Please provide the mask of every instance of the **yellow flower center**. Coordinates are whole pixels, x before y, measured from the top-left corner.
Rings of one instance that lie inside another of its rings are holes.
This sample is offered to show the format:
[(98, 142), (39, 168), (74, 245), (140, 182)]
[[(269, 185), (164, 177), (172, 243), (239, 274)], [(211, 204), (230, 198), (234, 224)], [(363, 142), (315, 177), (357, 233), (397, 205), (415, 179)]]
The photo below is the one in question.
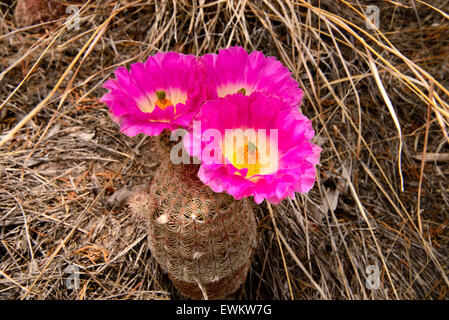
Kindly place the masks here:
[(168, 88), (167, 90), (158, 90), (154, 93), (150, 94), (149, 93), (143, 96), (138, 100), (137, 99), (137, 104), (140, 110), (145, 113), (149, 113), (153, 112), (156, 106), (163, 110), (170, 106), (175, 106), (179, 103), (185, 103), (187, 99), (187, 93), (179, 89)]
[(167, 99), (165, 90), (164, 92), (163, 90), (160, 91), (156, 91), (157, 100), (155, 104), (162, 110), (163, 110), (169, 106), (173, 105), (174, 104), (170, 101), (172, 100)]
[(233, 154), (232, 163), (236, 168), (240, 170), (244, 168), (248, 168), (247, 177), (252, 177), (252, 176), (260, 174), (261, 169), (262, 165), (259, 160), (260, 156), (256, 146), (253, 142), (248, 142), (238, 148)]
[(241, 93), (244, 95), (249, 95), (253, 92), (256, 91), (253, 85), (248, 84), (244, 83), (237, 83), (235, 84), (229, 84), (223, 85), (217, 88), (217, 92), (219, 97), (225, 97), (225, 96), (230, 94)]
[[(278, 154), (277, 135), (269, 138), (268, 137), (265, 132), (258, 133), (253, 129), (231, 129), (230, 131), (226, 130), (221, 148), (223, 157), (227, 159), (239, 170), (246, 168), (248, 170), (245, 178), (252, 179), (257, 179), (256, 175), (268, 175), (278, 171)], [(235, 174), (240, 175), (237, 171)]]

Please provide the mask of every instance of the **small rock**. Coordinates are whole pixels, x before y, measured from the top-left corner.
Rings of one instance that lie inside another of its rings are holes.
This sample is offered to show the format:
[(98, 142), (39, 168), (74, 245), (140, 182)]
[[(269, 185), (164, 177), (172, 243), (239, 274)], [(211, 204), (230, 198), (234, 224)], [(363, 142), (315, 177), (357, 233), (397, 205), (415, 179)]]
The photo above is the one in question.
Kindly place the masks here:
[(17, 22), (20, 27), (28, 26), (57, 18), (61, 13), (62, 9), (62, 5), (56, 1), (52, 0), (19, 0), (15, 9), (14, 15)]
[(115, 192), (107, 199), (107, 203), (112, 206), (113, 205), (114, 205), (119, 208), (121, 208), (126, 204), (126, 200), (128, 199), (131, 194), (131, 192), (125, 187)]

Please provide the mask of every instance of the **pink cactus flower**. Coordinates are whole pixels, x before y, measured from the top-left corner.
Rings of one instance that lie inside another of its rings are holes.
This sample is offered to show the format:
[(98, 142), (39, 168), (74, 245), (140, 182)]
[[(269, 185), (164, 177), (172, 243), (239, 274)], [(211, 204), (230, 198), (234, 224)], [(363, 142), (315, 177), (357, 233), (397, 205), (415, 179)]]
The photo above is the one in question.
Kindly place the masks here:
[(314, 132), (310, 120), (301, 113), (285, 107), (286, 102), (274, 96), (255, 92), (249, 96), (239, 93), (208, 101), (203, 105), (200, 112), (194, 119), (193, 128), (184, 138), (184, 146), (190, 155), (198, 157), (202, 161), (198, 177), (215, 192), (226, 192), (238, 199), (253, 196), (256, 203), (260, 203), (265, 199), (271, 203), (278, 203), (286, 197), (294, 197), (295, 192), (306, 193), (314, 186), (316, 175), (315, 165), (319, 163), (319, 159), (321, 148), (311, 142)]
[(290, 70), (273, 57), (264, 56), (263, 52), (253, 51), (250, 55), (241, 47), (238, 46), (220, 50), (218, 54), (207, 54), (202, 57), (201, 60), (205, 66), (210, 89), (209, 95), (211, 99), (222, 97), (239, 92), (249, 95), (253, 92), (262, 92), (276, 96), (287, 102), (287, 106), (293, 107), (296, 110), (302, 103), (303, 91), (299, 88), (298, 84), (291, 76)]
[(192, 118), (198, 111), (206, 96), (206, 89), (199, 84), (204, 83), (203, 74), (200, 70), (200, 65), (194, 55), (188, 55), (172, 52), (159, 53), (148, 58), (145, 63), (136, 63), (132, 64), (129, 71), (124, 67), (119, 67), (115, 72), (115, 79), (110, 79), (104, 84), (104, 88), (109, 89), (108, 93), (104, 95), (101, 101), (107, 104), (110, 110), (112, 119), (119, 124), (123, 133), (132, 136), (142, 133), (152, 136), (158, 135), (165, 129), (174, 130), (180, 127), (187, 127), (191, 122)]

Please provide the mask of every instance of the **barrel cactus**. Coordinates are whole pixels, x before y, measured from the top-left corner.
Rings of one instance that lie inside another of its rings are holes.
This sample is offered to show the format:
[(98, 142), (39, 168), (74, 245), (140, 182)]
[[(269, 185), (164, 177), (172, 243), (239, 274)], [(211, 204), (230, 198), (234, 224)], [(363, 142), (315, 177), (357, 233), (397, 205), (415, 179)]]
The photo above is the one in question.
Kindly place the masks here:
[(136, 192), (130, 199), (130, 206), (135, 213), (147, 219), (149, 245), (153, 256), (170, 278), (175, 286), (184, 296), (195, 299), (206, 297), (210, 299), (221, 299), (235, 292), (244, 281), (250, 266), (253, 248), (256, 242), (256, 222), (249, 201), (245, 199), (239, 201), (224, 193), (215, 193), (197, 178), (198, 165), (174, 165), (169, 161), (164, 161), (158, 169), (149, 187)]

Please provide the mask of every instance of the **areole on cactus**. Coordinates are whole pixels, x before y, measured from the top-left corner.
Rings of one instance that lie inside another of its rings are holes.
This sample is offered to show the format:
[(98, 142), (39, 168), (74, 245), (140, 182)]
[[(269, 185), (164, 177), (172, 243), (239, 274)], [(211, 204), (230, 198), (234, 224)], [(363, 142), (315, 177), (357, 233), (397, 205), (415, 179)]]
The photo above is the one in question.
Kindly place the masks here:
[[(112, 119), (120, 125), (123, 133), (132, 136), (141, 133), (158, 137), (162, 161), (148, 188), (137, 190), (128, 201), (132, 211), (147, 220), (149, 246), (153, 256), (182, 295), (195, 299), (206, 298), (215, 299), (224, 298), (237, 290), (245, 280), (251, 264), (251, 257), (257, 239), (256, 222), (251, 202), (252, 196), (257, 204), (265, 200), (275, 204), (297, 192), (307, 192), (315, 183), (315, 166), (318, 162), (321, 149), (310, 141), (314, 135), (311, 123), (299, 110), (303, 94), (287, 68), (274, 58), (265, 56), (260, 52), (247, 53), (242, 47), (234, 47), (200, 57), (171, 52), (155, 54), (145, 62), (132, 64), (130, 72), (124, 67), (115, 70), (116, 79), (109, 79), (104, 86), (110, 91), (101, 99), (110, 107)], [(176, 165), (170, 160), (170, 150), (175, 143), (169, 139), (170, 133), (181, 127), (189, 132), (181, 143), (189, 154), (187, 163)], [(194, 164), (190, 156), (201, 159), (201, 164)], [(238, 134), (228, 135), (228, 130), (237, 130)], [(261, 135), (245, 134), (261, 130)], [(205, 151), (209, 151), (209, 159), (204, 158)], [(195, 127), (200, 122), (201, 130)]]

